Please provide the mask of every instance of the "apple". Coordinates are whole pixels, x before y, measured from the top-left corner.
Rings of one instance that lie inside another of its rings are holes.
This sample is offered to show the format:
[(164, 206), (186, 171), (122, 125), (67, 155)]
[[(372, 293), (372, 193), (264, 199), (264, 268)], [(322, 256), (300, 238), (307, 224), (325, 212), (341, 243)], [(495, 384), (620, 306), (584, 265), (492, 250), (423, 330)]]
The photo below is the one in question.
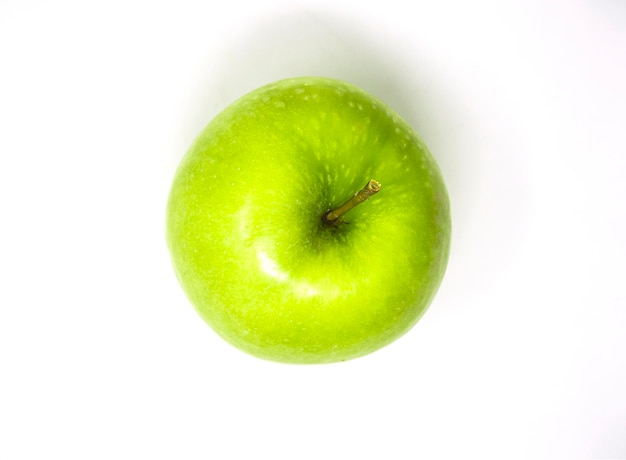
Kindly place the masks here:
[(192, 144), (175, 174), (167, 205), (166, 237), (177, 279), (202, 318), (225, 340), (256, 357), (286, 363), (329, 363), (352, 359), (376, 351), (406, 333), (424, 313), (440, 285), (448, 260), (451, 232), (449, 201), (440, 170), (424, 143), (405, 121), (377, 98), (346, 82), (320, 77), (299, 77), (272, 83), (243, 96), (213, 119)]

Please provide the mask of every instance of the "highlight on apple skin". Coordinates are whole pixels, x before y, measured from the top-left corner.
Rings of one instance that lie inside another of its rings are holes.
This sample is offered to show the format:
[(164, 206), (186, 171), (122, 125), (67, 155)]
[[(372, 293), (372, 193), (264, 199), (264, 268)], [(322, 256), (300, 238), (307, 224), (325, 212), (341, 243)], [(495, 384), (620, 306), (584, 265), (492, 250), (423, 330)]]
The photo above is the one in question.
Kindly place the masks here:
[(196, 139), (180, 163), (172, 184), (166, 210), (166, 238), (176, 276), (197, 312), (224, 340), (259, 358), (288, 363), (330, 363), (357, 358), (384, 347), (410, 330), (429, 306), (443, 278), (448, 259), (451, 236), (449, 199), (439, 168), (424, 143), (404, 120), (377, 98), (347, 82), (321, 77), (300, 77), (274, 82), (243, 96), (214, 118)]

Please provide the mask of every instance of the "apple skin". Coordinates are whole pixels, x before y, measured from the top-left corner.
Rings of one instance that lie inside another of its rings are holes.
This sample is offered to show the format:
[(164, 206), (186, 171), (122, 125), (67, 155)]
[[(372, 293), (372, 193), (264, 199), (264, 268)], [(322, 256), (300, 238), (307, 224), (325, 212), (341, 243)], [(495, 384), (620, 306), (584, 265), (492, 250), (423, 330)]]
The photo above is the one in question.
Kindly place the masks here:
[[(379, 100), (349, 83), (322, 77), (298, 77), (269, 84), (242, 97), (214, 118), (193, 143), (176, 172), (167, 205), (166, 236), (174, 268), (182, 287), (202, 318), (224, 339), (244, 351), (264, 359), (288, 363), (328, 363), (348, 360), (373, 352), (405, 334), (425, 312), (440, 284), (447, 264), (451, 234), (449, 199), (439, 168), (423, 142), (406, 122)], [(346, 201), (372, 179), (381, 183), (382, 191), (344, 215), (346, 223), (333, 228), (321, 222), (322, 214)]]

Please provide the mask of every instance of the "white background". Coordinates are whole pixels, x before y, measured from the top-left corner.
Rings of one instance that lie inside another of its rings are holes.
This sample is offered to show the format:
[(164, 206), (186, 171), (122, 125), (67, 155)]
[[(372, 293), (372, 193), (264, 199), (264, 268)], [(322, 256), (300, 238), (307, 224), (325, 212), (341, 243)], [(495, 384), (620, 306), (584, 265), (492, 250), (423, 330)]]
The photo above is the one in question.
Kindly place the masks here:
[[(105, 2), (0, 0), (0, 459), (346, 459), (626, 457), (626, 4), (621, 0), (288, 1), (178, 1), (116, 0)], [(337, 365), (300, 367), (269, 363), (247, 356), (223, 342), (198, 318), (176, 281), (164, 241), (164, 209), (169, 185), (179, 160), (203, 125), (233, 100), (261, 84), (294, 75), (323, 75), (349, 80), (388, 102), (418, 130), (438, 160), (448, 185), (453, 211), (454, 237), (448, 272), (431, 309), (411, 332), (392, 345), (370, 356)]]

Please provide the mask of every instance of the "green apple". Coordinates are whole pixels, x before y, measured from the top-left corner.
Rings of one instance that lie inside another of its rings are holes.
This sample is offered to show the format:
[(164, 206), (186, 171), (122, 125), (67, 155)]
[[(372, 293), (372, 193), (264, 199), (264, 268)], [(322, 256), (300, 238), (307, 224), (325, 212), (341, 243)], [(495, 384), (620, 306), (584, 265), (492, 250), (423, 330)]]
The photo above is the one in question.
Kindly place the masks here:
[(451, 233), (449, 201), (440, 170), (421, 139), (399, 116), (378, 99), (349, 83), (321, 77), (300, 77), (269, 84), (242, 97), (214, 118), (193, 143), (176, 172), (167, 205), (167, 241), (178, 280), (201, 317), (223, 338), (240, 349), (261, 358), (288, 363), (330, 363), (359, 357), (385, 346), (407, 332), (426, 310), (439, 286), (447, 264)]

